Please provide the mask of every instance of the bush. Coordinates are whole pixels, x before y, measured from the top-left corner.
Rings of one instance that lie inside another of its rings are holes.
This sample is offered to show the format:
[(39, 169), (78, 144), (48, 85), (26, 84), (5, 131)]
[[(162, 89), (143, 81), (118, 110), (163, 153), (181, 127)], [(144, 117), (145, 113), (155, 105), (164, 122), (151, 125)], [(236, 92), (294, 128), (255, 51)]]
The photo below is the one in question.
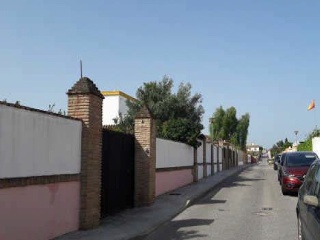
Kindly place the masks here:
[(309, 139), (304, 142), (299, 144), (297, 148), (298, 151), (312, 151), (312, 139)]

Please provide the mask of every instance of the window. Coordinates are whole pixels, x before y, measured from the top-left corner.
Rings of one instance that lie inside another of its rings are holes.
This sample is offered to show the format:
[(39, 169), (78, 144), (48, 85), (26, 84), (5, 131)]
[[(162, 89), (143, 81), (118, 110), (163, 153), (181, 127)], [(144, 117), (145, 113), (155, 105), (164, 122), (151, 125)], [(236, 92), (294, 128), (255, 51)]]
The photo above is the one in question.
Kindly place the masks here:
[(317, 158), (315, 154), (309, 153), (294, 153), (296, 154), (291, 154), (287, 156), (285, 164), (290, 167), (291, 167), (310, 166), (314, 161)]
[(314, 180), (316, 172), (318, 176), (318, 165), (311, 165), (311, 166), (306, 176), (304, 183), (307, 195), (308, 194), (313, 194), (312, 189), (312, 187)]
[(319, 200), (320, 196), (320, 172), (318, 168), (317, 171), (315, 175), (315, 176), (314, 180), (315, 179), (314, 183), (315, 181), (314, 192), (314, 196), (315, 194), (318, 198)]
[(281, 156), (280, 161), (280, 163), (282, 166), (286, 155), (286, 153), (283, 153)]

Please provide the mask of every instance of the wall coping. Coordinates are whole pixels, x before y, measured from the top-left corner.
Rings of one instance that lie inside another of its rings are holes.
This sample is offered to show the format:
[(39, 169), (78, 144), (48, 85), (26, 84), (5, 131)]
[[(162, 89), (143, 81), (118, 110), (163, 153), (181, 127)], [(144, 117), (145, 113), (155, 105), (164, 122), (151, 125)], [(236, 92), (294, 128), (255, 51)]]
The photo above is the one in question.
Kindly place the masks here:
[(47, 111), (34, 108), (25, 106), (24, 105), (9, 103), (1, 101), (0, 100), (0, 105), (6, 106), (18, 109), (27, 110), (27, 111), (36, 112), (49, 115), (54, 116), (71, 120), (79, 121), (83, 122), (81, 121), (83, 120), (69, 116), (63, 115), (56, 113)]

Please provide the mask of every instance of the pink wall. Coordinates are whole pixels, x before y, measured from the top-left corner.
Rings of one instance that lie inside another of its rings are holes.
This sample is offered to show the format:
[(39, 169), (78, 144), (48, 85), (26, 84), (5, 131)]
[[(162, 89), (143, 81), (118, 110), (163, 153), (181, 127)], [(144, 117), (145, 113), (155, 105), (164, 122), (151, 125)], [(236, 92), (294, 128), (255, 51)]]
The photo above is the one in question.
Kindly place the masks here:
[(156, 175), (156, 196), (175, 189), (188, 184), (192, 183), (193, 181), (192, 169), (187, 169), (185, 170), (170, 171), (162, 172), (157, 172)]
[(78, 230), (79, 224), (80, 185), (79, 182), (67, 182), (44, 185), (37, 185), (22, 187), (9, 188), (0, 190), (0, 240), (44, 240), (51, 239), (57, 236), (73, 231)]

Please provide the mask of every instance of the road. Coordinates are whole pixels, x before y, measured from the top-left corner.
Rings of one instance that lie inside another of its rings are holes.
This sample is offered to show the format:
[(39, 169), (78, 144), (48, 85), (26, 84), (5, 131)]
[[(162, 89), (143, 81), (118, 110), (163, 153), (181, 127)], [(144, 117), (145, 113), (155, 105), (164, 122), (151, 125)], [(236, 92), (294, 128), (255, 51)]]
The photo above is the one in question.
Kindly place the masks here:
[(193, 239), (239, 240), (278, 240), (297, 239), (297, 226), (295, 212), (295, 208), (297, 201), (297, 196), (283, 196), (277, 178), (276, 173), (271, 166), (267, 165), (265, 158), (261, 163), (249, 168), (238, 175), (230, 178), (213, 190), (206, 196), (167, 223), (156, 230), (148, 236), (143, 239), (148, 240)]

